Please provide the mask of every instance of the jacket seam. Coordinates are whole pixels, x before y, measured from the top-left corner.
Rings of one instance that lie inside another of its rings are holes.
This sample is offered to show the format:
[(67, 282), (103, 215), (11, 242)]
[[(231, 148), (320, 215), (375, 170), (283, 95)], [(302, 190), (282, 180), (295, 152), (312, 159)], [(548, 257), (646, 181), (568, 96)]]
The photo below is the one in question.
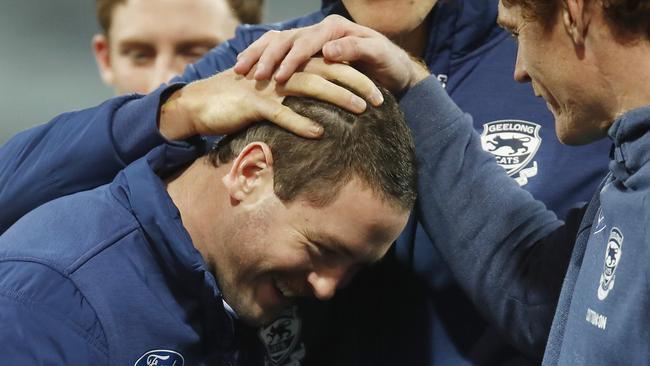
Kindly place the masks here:
[[(59, 313), (53, 311), (39, 302), (32, 300), (29, 296), (22, 292), (4, 288), (0, 288), (0, 296), (21, 305), (33, 313), (35, 308), (52, 318), (60, 321), (66, 325), (89, 344), (98, 351), (105, 355), (108, 361), (108, 344), (102, 344), (102, 342), (94, 339), (77, 324)], [(100, 327), (103, 337), (106, 338), (106, 334), (102, 324), (95, 310), (89, 302), (87, 302), (91, 308)], [(66, 278), (68, 277), (58, 272)], [(75, 283), (75, 288), (79, 289)], [(44, 264), (36, 262), (39, 264), (44, 265)]]

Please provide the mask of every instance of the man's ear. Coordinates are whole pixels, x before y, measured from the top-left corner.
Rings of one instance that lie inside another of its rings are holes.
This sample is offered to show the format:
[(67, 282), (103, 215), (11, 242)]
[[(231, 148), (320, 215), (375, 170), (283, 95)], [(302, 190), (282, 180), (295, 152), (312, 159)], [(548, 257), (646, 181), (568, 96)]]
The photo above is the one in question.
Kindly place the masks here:
[(93, 51), (97, 64), (101, 78), (105, 84), (112, 86), (114, 82), (114, 76), (113, 71), (111, 66), (111, 62), (109, 42), (108, 38), (103, 34), (96, 34), (92, 40), (92, 47)]
[(222, 178), (234, 205), (244, 201), (254, 202), (258, 199), (266, 197), (269, 193), (273, 194), (273, 159), (271, 149), (266, 143), (260, 142), (253, 142), (246, 146), (234, 160), (230, 170), (227, 175)]
[(566, 31), (573, 41), (576, 46), (584, 46), (586, 36), (589, 26), (591, 14), (591, 7), (585, 3), (588, 0), (562, 0), (562, 20)]

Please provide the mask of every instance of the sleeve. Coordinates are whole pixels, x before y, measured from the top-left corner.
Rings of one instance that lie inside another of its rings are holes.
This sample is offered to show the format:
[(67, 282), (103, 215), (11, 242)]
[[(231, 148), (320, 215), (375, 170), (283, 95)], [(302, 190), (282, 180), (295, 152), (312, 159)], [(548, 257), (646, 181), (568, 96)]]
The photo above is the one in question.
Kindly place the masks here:
[(482, 150), (479, 137), (473, 127), (471, 117), (460, 110), (434, 78), (430, 77), (407, 92), (399, 102), (414, 136), (419, 171), (417, 217), (458, 280), (480, 311), (498, 327), (523, 352), (534, 358), (541, 360), (578, 227), (584, 213), (582, 209), (573, 212), (565, 224), (507, 175), (490, 154)]
[(161, 102), (183, 84), (175, 84), (161, 88), (146, 96), (132, 95), (114, 98), (94, 108), (63, 114), (43, 125), (19, 133), (0, 148), (0, 208), (0, 234), (23, 215), (41, 204), (58, 197), (98, 186), (110, 182), (118, 171), (156, 146), (169, 143), (159, 134), (157, 124), (158, 118), (157, 111)]
[(7, 365), (108, 365), (108, 356), (104, 351), (83, 336), (83, 332), (40, 309), (33, 309), (27, 304), (22, 304), (0, 296), (0, 354), (2, 354), (2, 364)]

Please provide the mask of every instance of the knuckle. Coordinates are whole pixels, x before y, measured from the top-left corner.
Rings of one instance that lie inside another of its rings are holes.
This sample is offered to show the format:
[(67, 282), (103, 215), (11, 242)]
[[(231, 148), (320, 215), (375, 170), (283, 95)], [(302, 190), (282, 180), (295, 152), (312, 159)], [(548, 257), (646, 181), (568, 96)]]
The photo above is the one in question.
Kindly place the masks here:
[(302, 88), (306, 89), (309, 92), (314, 93), (318, 91), (318, 87), (320, 84), (316, 75), (313, 74), (301, 73), (296, 74), (297, 80), (296, 80)]
[[(361, 46), (359, 42), (359, 39), (355, 38), (348, 38), (344, 40), (342, 40), (342, 48), (347, 49), (349, 52), (350, 57), (354, 60), (360, 59), (362, 55)], [(347, 43), (347, 45), (344, 44)]]
[(287, 117), (288, 119), (288, 114), (290, 113), (290, 109), (287, 107), (282, 105), (278, 105), (273, 111), (271, 114), (271, 116), (274, 122), (278, 123), (282, 123)]
[(335, 22), (340, 22), (345, 19), (343, 16), (336, 14), (331, 14), (333, 15), (329, 15), (326, 19), (327, 20), (330, 22), (337, 23)]

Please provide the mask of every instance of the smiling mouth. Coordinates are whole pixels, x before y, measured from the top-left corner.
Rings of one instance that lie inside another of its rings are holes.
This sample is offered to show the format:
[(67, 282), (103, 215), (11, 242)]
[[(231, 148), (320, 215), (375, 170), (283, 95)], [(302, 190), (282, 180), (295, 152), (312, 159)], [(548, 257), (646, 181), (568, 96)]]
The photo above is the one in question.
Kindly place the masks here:
[(286, 281), (281, 280), (277, 278), (273, 278), (273, 282), (274, 286), (277, 291), (287, 302), (291, 302), (294, 299), (300, 297), (304, 297), (305, 293), (291, 284)]
[(287, 305), (291, 303), (293, 296), (295, 298), (294, 293), (286, 283), (274, 278), (273, 281), (273, 286), (280, 301), (282, 303)]

